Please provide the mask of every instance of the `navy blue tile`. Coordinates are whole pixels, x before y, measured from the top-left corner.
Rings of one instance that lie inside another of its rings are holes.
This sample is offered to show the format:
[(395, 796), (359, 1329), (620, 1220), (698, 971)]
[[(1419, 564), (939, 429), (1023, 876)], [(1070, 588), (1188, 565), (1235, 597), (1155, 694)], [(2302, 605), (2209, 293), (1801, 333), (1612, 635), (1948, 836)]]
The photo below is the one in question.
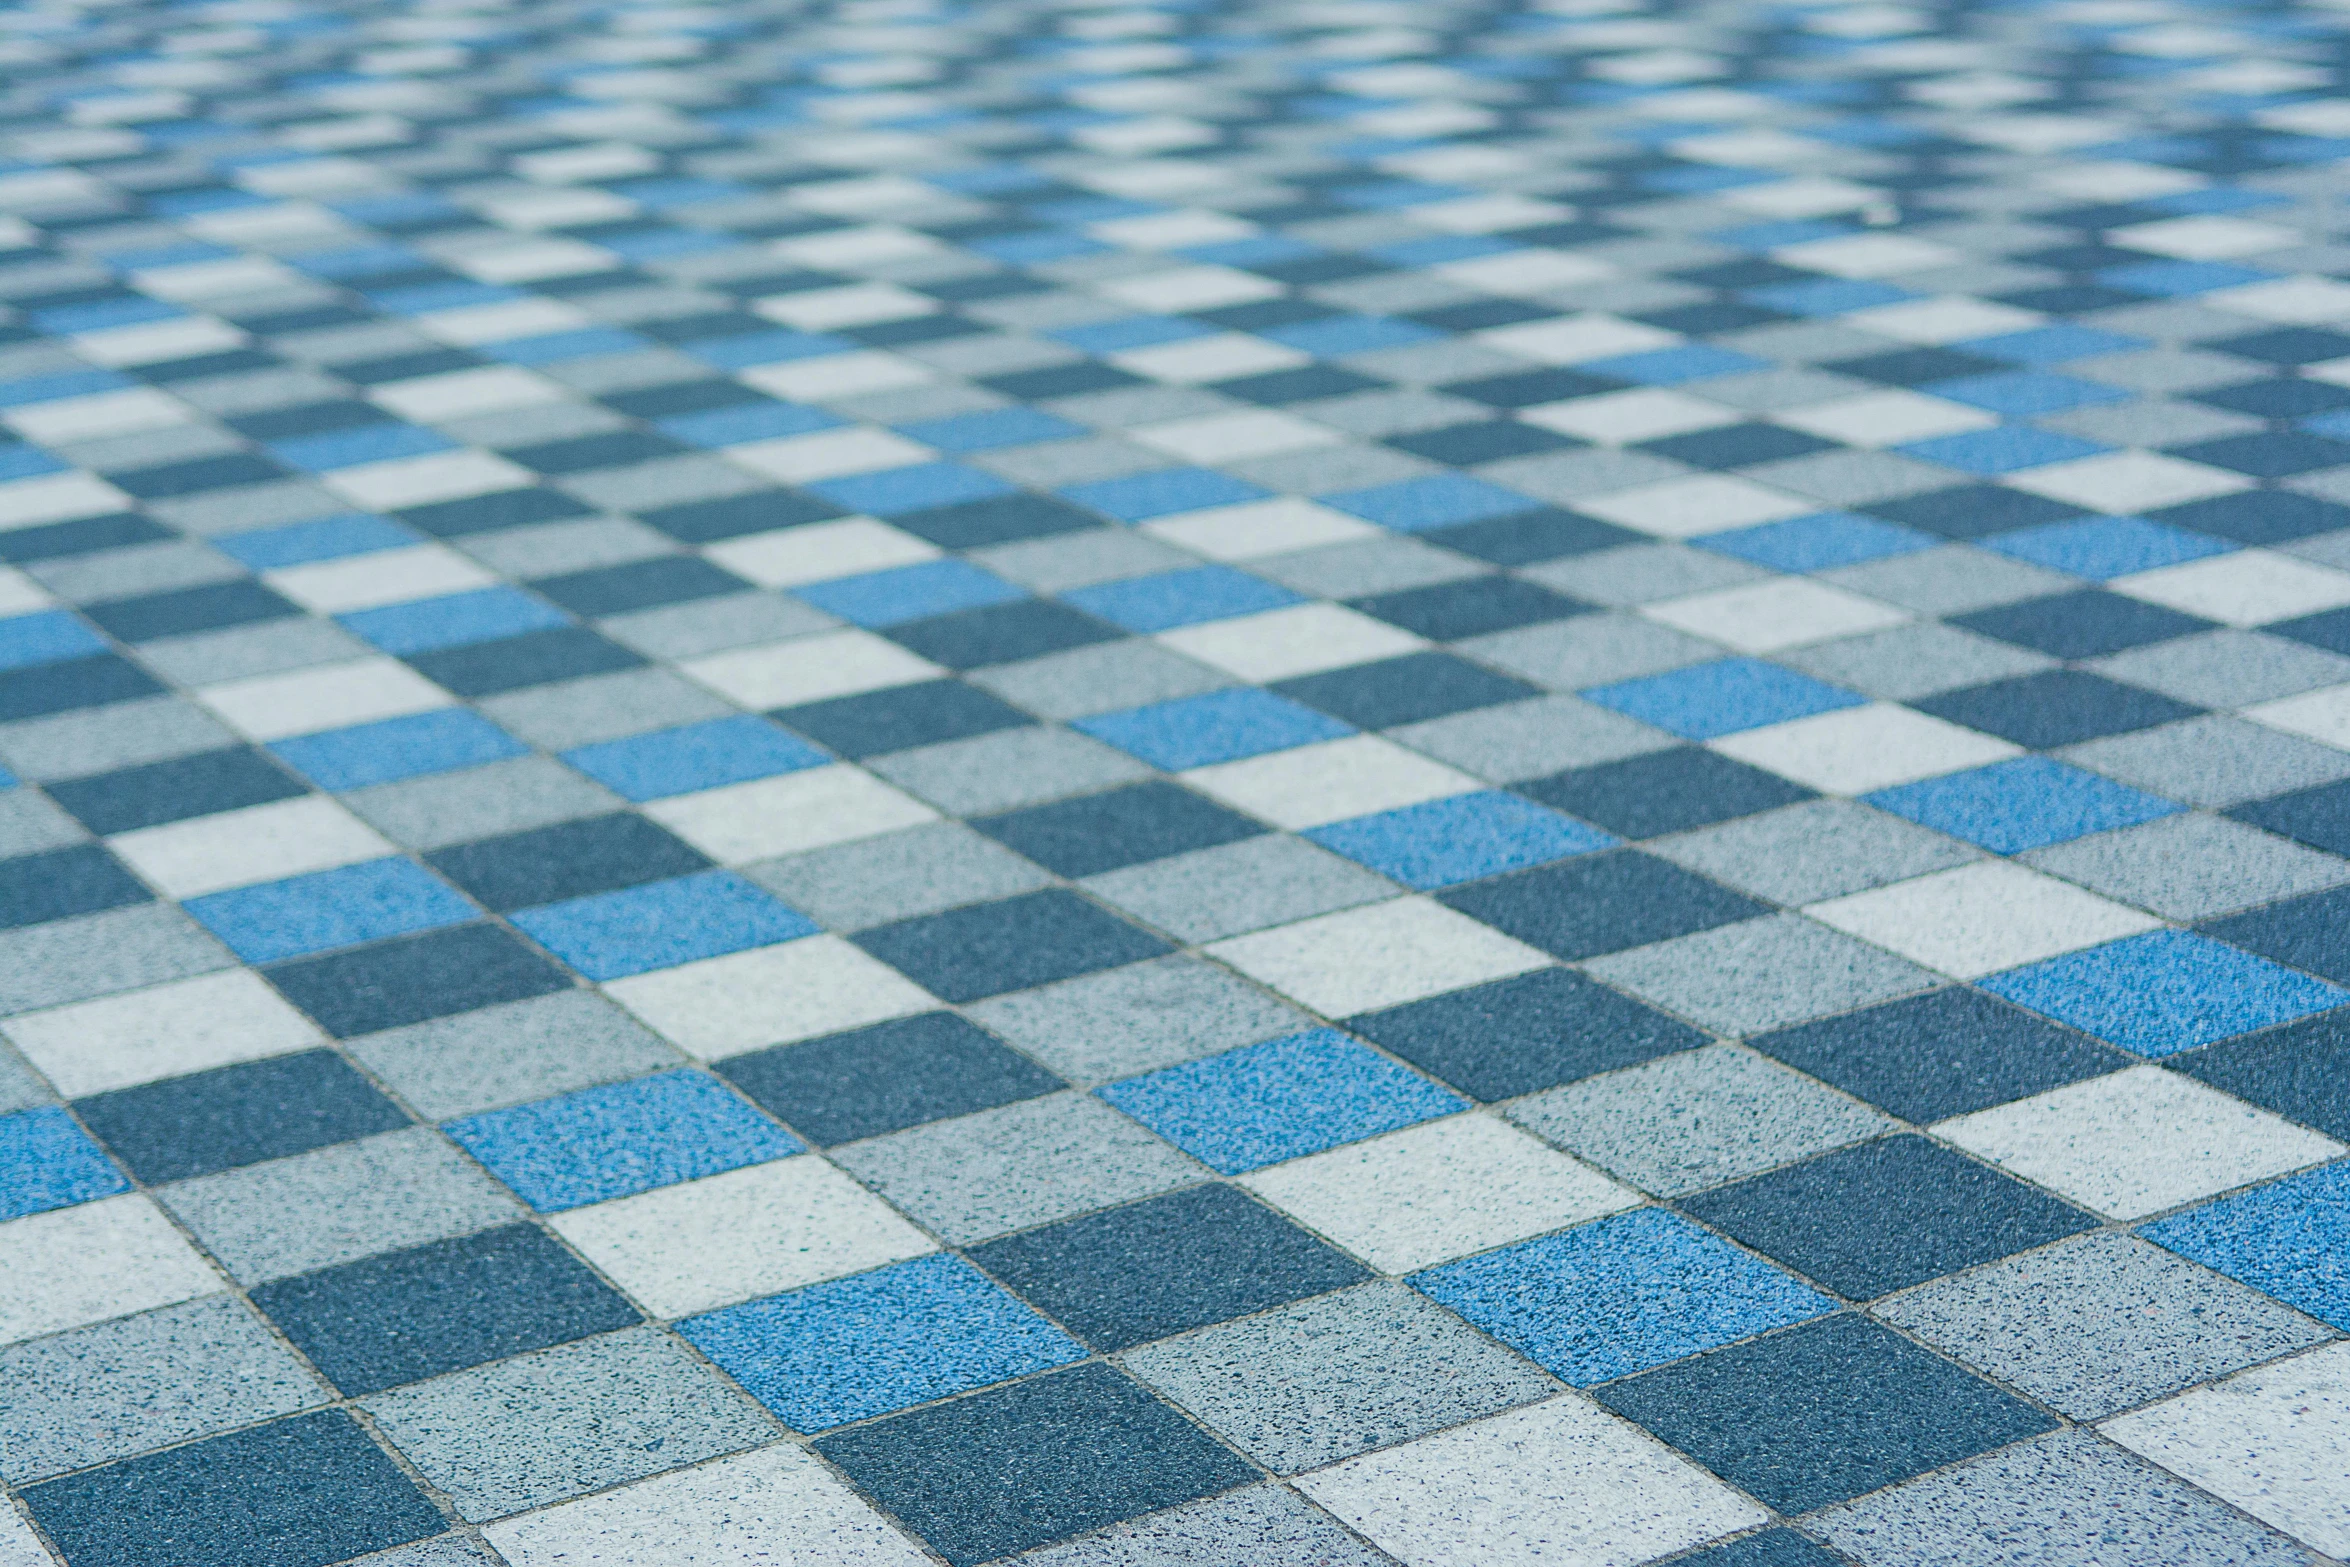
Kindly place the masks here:
[(1655, 837), (1811, 799), (1813, 793), (1784, 779), (1697, 746), (1683, 746), (1622, 760), (1568, 771), (1516, 785), (1517, 792), (1631, 839)]
[(771, 715), (791, 729), (841, 755), (855, 759), (908, 748), (966, 738), (1033, 723), (1031, 716), (988, 694), (954, 679), (940, 679), (777, 710)]
[(2337, 854), (2350, 855), (2350, 780), (2245, 803), (2225, 812), (2228, 816)]
[(1093, 529), (1101, 525), (1098, 515), (1065, 503), (1031, 495), (1005, 495), (892, 517), (892, 525), (946, 549), (970, 549)]
[(32, 563), (170, 539), (175, 535), (149, 518), (135, 513), (125, 512), (0, 532), (0, 560), (13, 564)]
[(1482, 668), (1450, 653), (1423, 652), (1281, 682), (1268, 689), (1367, 729), (1402, 725), (1543, 694), (1541, 687)]
[(2002, 486), (1985, 484), (1939, 490), (1887, 501), (1871, 502), (1864, 508), (1870, 515), (1953, 539), (1973, 539), (2020, 528), (2070, 519), (2079, 515), (2079, 508)]
[(87, 605), (81, 611), (90, 621), (120, 640), (134, 643), (213, 630), (299, 615), (299, 608), (255, 581), (239, 580)]
[(2235, 945), (2338, 982), (2350, 982), (2350, 889), (2338, 889), (2279, 902), (2250, 912), (2206, 923), (2201, 930)]
[(359, 948), (277, 964), (266, 972), (271, 984), (336, 1038), (347, 1038), (570, 988), (571, 976), (501, 927), (480, 923), (402, 937)]
[(1139, 784), (972, 821), (976, 828), (1060, 875), (1076, 879), (1151, 860), (1236, 841), (1264, 832), (1263, 825), (1211, 802), (1169, 781)]
[(2150, 513), (2151, 518), (2195, 531), (2258, 545), (2272, 544), (2350, 527), (2350, 507), (2287, 490), (2251, 490), (2193, 502)]
[(1067, 1084), (954, 1014), (937, 1012), (729, 1059), (718, 1070), (758, 1103), (815, 1144), (830, 1146), (1057, 1091)]
[(696, 600), (746, 590), (749, 584), (698, 556), (662, 557), (531, 581), (532, 590), (572, 613), (590, 618), (622, 614), (641, 609)]
[(77, 1100), (74, 1107), (79, 1117), (136, 1178), (149, 1183), (172, 1181), (280, 1157), (405, 1126), (409, 1118), (332, 1050), (318, 1049), (136, 1086)]
[(689, 874), (711, 867), (708, 859), (664, 829), (634, 813), (617, 813), (454, 846), (427, 856), (429, 864), (490, 908), (502, 912)]
[(820, 1438), (816, 1447), (867, 1494), (894, 1514), (956, 1567), (983, 1562), (1247, 1483), (1258, 1473), (1168, 1406), (1107, 1365), (1083, 1365)]
[(539, 685), (643, 666), (644, 658), (584, 627), (560, 627), (492, 641), (410, 655), (407, 661), (426, 677), (461, 697), (480, 698)]
[(1032, 599), (981, 607), (904, 623), (888, 628), (886, 635), (915, 653), (945, 667), (960, 670), (1026, 659), (1121, 637), (1120, 631), (1066, 606)]
[(1948, 624), (2064, 659), (2092, 658), (2216, 628), (2213, 622), (2101, 589), (2082, 590), (2019, 602), (1950, 618)]
[(1548, 969), (1348, 1019), (1345, 1027), (1476, 1099), (1492, 1101), (1514, 1097), (1708, 1043), (1707, 1035), (1604, 986), (1563, 969)]
[(1569, 448), (1582, 444), (1527, 424), (1503, 420), (1486, 420), (1388, 438), (1385, 444), (1407, 453), (1450, 465), (1465, 466)]
[(151, 893), (101, 846), (86, 845), (0, 861), (0, 929), (37, 924), (149, 900)]
[(2283, 637), (2332, 652), (2350, 654), (2350, 609), (2336, 609), (2265, 625), (2261, 629), (2268, 634)]
[(1428, 638), (1441, 641), (1457, 640), (1561, 619), (1588, 612), (1592, 606), (1521, 579), (1497, 574), (1351, 600), (1353, 608)]
[(1359, 1282), (1370, 1276), (1361, 1266), (1234, 1187), (1210, 1183), (971, 1247), (969, 1257), (1065, 1327), (1102, 1350), (1114, 1351)]
[(1427, 542), (1501, 566), (1522, 566), (1574, 556), (1640, 541), (1645, 536), (1568, 511), (1546, 508), (1514, 515), (1431, 530), (1419, 535)]
[(1644, 853), (1619, 849), (1529, 870), (1440, 894), (1440, 901), (1513, 937), (1571, 962), (1767, 914), (1770, 908)]
[(588, 515), (592, 509), (556, 491), (539, 488), (521, 488), (409, 508), (396, 513), (402, 523), (435, 537), (456, 538), (478, 533)]
[(251, 748), (237, 747), (47, 784), (49, 795), (97, 834), (113, 834), (289, 798), (309, 791), (262, 752)]
[(27, 1488), (23, 1495), (31, 1517), (58, 1547), (68, 1567), (321, 1567), (438, 1534), (446, 1527), (440, 1512), (345, 1412), (327, 1409), (122, 1461)]
[(851, 939), (946, 1001), (962, 1003), (1160, 955), (1170, 949), (1166, 943), (1069, 891), (1052, 889), (865, 930)]
[(531, 1225), (516, 1224), (279, 1280), (252, 1290), (252, 1301), (343, 1394), (359, 1395), (635, 1324), (641, 1319), (633, 1308), (544, 1233)]
[(0, 723), (120, 702), (159, 693), (164, 688), (146, 673), (117, 655), (101, 655), (0, 672)]
[(2170, 1057), (2163, 1064), (2340, 1140), (2350, 1140), (2350, 1013), (2335, 1011)]
[(2035, 749), (2047, 749), (2196, 716), (2201, 709), (2081, 670), (2051, 670), (1913, 699), (1909, 705), (1934, 716)]

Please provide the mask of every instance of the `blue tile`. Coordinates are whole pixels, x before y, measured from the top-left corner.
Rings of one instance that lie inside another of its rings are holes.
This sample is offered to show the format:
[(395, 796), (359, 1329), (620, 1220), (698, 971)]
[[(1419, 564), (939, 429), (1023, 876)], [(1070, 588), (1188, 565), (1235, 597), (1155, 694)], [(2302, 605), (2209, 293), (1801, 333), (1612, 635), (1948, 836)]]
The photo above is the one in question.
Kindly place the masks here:
[(1584, 698), (1688, 739), (1702, 740), (1863, 704), (1860, 696), (1760, 660), (1734, 657), (1663, 674), (1582, 690)]
[(803, 488), (851, 511), (888, 517), (1015, 493), (1015, 486), (996, 476), (953, 463), (938, 462), (809, 483)]
[(1770, 361), (1715, 345), (1694, 343), (1589, 362), (1578, 367), (1586, 372), (1645, 385), (1673, 386), (1708, 378), (1746, 373), (1770, 368)]
[(828, 763), (833, 758), (759, 717), (720, 718), (563, 752), (563, 761), (632, 801), (643, 802), (795, 771)]
[(675, 1070), (453, 1121), (444, 1129), (539, 1213), (558, 1212), (799, 1154), (805, 1146), (717, 1080), (701, 1071)]
[(2094, 455), (2110, 450), (2102, 444), (2019, 425), (2003, 425), (1996, 428), (1941, 437), (1896, 447), (1901, 453), (1970, 473), (1996, 475)]
[(1614, 836), (1505, 792), (1487, 791), (1433, 801), (1336, 823), (1304, 833), (1309, 839), (1410, 886), (1430, 890), (1549, 862), (1618, 844)]
[(420, 456), (457, 449), (455, 443), (433, 431), (399, 423), (383, 423), (268, 444), (269, 455), (287, 466), (313, 472), (325, 472), (368, 463)]
[(1149, 634), (1177, 627), (1255, 613), (1305, 602), (1302, 596), (1231, 567), (1212, 565), (1101, 584), (1064, 593), (1063, 600), (1092, 615), (1133, 632)]
[(346, 628), (386, 652), (399, 656), (480, 643), (571, 624), (568, 617), (538, 598), (513, 587), (497, 587), (344, 614), (335, 618)]
[(1157, 316), (1135, 316), (1069, 327), (1055, 328), (1043, 334), (1091, 354), (1101, 355), (1134, 350), (1211, 335), (1216, 329), (1181, 318)]
[(1096, 1092), (1108, 1102), (1222, 1174), (1236, 1174), (1367, 1138), (1467, 1108), (1470, 1102), (1331, 1029), (1318, 1029), (1225, 1052), (1106, 1086)]
[(1257, 335), (1320, 358), (1333, 358), (1406, 346), (1439, 338), (1443, 334), (1419, 324), (1387, 317), (1336, 316), (1286, 327), (1267, 328)]
[(1462, 474), (1443, 474), (1320, 496), (1320, 500), (1333, 508), (1398, 531), (1419, 532), (1513, 515), (1539, 509), (1539, 503), (1521, 494)]
[(526, 754), (528, 749), (482, 716), (463, 708), (449, 708), (279, 741), (269, 747), (272, 753), (324, 789), (337, 792), (478, 765)]
[(1085, 427), (1035, 409), (1007, 408), (900, 425), (901, 432), (912, 439), (948, 452), (974, 452), (1085, 436)]
[(1592, 1386), (1831, 1312), (1837, 1304), (1771, 1263), (1749, 1254), (1675, 1213), (1645, 1207), (1422, 1272), (1409, 1279), (1412, 1286), (1576, 1386)]
[(1233, 477), (1200, 468), (1177, 468), (1071, 486), (1059, 492), (1064, 498), (1123, 522), (1136, 522), (1213, 507), (1265, 499), (1271, 492)]
[(107, 653), (109, 644), (70, 612), (57, 610), (33, 613), (0, 620), (0, 669), (16, 669)]
[(408, 546), (424, 541), (420, 535), (386, 519), (365, 514), (351, 513), (314, 521), (256, 530), (213, 539), (214, 546), (254, 571), (264, 571)]
[(949, 558), (806, 585), (794, 590), (796, 596), (819, 609), (863, 627), (885, 627), (940, 614), (1010, 602), (1026, 596), (1023, 590), (973, 565)]
[(187, 902), (185, 910), (249, 963), (264, 963), (462, 923), (479, 917), (479, 910), (428, 872), (406, 859), (385, 859), (204, 896)]
[(2070, 323), (2060, 323), (1952, 344), (1955, 349), (1985, 357), (2032, 365), (2056, 364), (2093, 356), (2131, 352), (2153, 346), (2145, 339)]
[(1801, 573), (1822, 571), (1932, 548), (1947, 542), (1930, 534), (1851, 513), (1826, 512), (1702, 536), (1688, 541), (1694, 546), (1785, 572)]
[(845, 421), (817, 409), (778, 401), (757, 401), (655, 420), (654, 428), (673, 439), (709, 449), (738, 444), (799, 436), (844, 426)]
[(713, 870), (526, 909), (512, 915), (513, 924), (590, 980), (610, 980), (814, 934), (818, 926), (731, 871)]
[(1248, 688), (1213, 692), (1074, 721), (1070, 726), (1165, 770), (1179, 771), (1343, 737), (1357, 732), (1350, 726), (1306, 706), (1258, 689)]
[(129, 1191), (130, 1183), (65, 1109), (49, 1106), (0, 1117), (0, 1223)]
[(1084, 1348), (958, 1256), (933, 1255), (714, 1312), (679, 1323), (678, 1331), (794, 1430), (813, 1433), (1084, 1359)]
[(2006, 556), (2097, 581), (2200, 559), (2238, 549), (2238, 544), (2139, 517), (2086, 517), (1993, 535), (1977, 541), (1979, 546)]
[(2160, 1245), (2258, 1289), (2341, 1331), (2350, 1332), (2350, 1161), (2338, 1161), (2141, 1227), (2139, 1232)]
[(2158, 819), (2186, 809), (2178, 804), (2122, 785), (2043, 756), (2028, 756), (1876, 792), (1865, 797), (1871, 805), (2003, 854), (2010, 854)]
[(2350, 992), (2201, 935), (2165, 930), (2129, 938), (1979, 980), (1981, 987), (2034, 1011), (2145, 1056), (2161, 1057), (2350, 1003)]
[(2014, 417), (2029, 417), (2128, 400), (2130, 394), (2120, 389), (2055, 373), (2038, 371), (2018, 371), (1954, 379), (1930, 384), (1920, 389), (1928, 394)]

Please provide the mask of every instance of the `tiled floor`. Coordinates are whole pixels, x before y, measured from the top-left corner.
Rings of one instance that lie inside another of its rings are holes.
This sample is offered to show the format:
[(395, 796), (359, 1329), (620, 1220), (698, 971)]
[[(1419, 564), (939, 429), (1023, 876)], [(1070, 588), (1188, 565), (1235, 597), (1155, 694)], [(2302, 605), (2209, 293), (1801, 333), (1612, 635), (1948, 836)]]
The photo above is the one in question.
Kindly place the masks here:
[(864, 1567), (1018, 1559), (1032, 1567), (2276, 1567), (2350, 1558), (2350, 13), (2337, 3), (1492, 0), (23, 1), (0, 12), (0, 1567)]

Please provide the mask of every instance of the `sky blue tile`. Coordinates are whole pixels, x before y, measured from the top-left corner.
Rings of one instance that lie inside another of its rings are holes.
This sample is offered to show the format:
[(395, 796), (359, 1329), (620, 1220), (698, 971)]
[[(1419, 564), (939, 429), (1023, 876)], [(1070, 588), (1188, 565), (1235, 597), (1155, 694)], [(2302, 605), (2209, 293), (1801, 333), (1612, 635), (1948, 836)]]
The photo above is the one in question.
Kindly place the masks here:
[(1241, 687), (1076, 720), (1070, 726), (1165, 770), (1179, 771), (1343, 737), (1356, 732), (1351, 726), (1307, 706), (1259, 689)]
[(815, 934), (819, 927), (734, 872), (715, 870), (527, 909), (511, 916), (513, 923), (569, 965), (594, 981), (610, 980)]
[(129, 1191), (129, 1182), (64, 1108), (46, 1106), (0, 1117), (0, 1223)]
[(1895, 451), (1970, 473), (1994, 475), (2095, 455), (2111, 449), (2098, 443), (2022, 425), (2003, 425), (1990, 429), (1966, 432), (1898, 446)]
[(2056, 373), (2029, 370), (1964, 377), (1932, 383), (1919, 389), (1927, 394), (2012, 417), (2028, 417), (2129, 400), (2130, 394), (2117, 388)]
[(1837, 1304), (1777, 1267), (1730, 1244), (1679, 1215), (1655, 1208), (1642, 1208), (1422, 1272), (1409, 1279), (1412, 1286), (1573, 1385), (1585, 1387), (1632, 1374), (1833, 1311)]
[(1576, 367), (1580, 371), (1646, 385), (1671, 386), (1713, 377), (1744, 373), (1770, 368), (1770, 361), (1710, 344), (1692, 343), (1584, 363)]
[(1417, 323), (1386, 317), (1343, 315), (1288, 326), (1263, 329), (1257, 335), (1319, 358), (1334, 358), (1406, 346), (1439, 338), (1444, 334)]
[(1731, 658), (1657, 675), (1582, 690), (1586, 699), (1691, 740), (1704, 740), (1865, 703), (1863, 697), (1759, 659)]
[(558, 1212), (799, 1154), (804, 1145), (708, 1073), (679, 1069), (450, 1122), (444, 1129), (538, 1212)]
[(1227, 566), (1212, 565), (1076, 589), (1061, 595), (1065, 601), (1095, 616), (1133, 632), (1149, 634), (1177, 627), (1265, 611), (1305, 602), (1302, 596)]
[(958, 415), (900, 426), (900, 431), (911, 439), (942, 450), (958, 453), (989, 450), (1079, 437), (1089, 433), (1086, 427), (1035, 409), (1014, 407)]
[(749, 715), (711, 720), (563, 752), (563, 761), (632, 801), (642, 802), (782, 774), (828, 763), (833, 758), (762, 718)]
[(812, 1433), (1084, 1359), (1086, 1350), (962, 1258), (937, 1254), (739, 1305), (681, 1322), (678, 1331), (795, 1431)]
[(1340, 822), (1306, 832), (1307, 838), (1407, 885), (1427, 891), (1585, 853), (1618, 843), (1614, 836), (1504, 791), (1487, 791), (1428, 802)]
[(1322, 504), (1397, 531), (1417, 532), (1539, 510), (1542, 504), (1520, 493), (1461, 474), (1439, 474), (1320, 496)]
[(1798, 573), (1814, 572), (1934, 548), (1949, 541), (1920, 531), (1850, 513), (1825, 512), (1693, 538), (1691, 545), (1785, 572)]
[(2177, 803), (2130, 788), (2044, 756), (2027, 756), (1871, 793), (1866, 802), (1895, 814), (2005, 855), (2158, 819), (2185, 809)]
[(257, 572), (409, 546), (423, 542), (422, 536), (390, 520), (358, 512), (299, 523), (213, 538), (213, 546)]
[(2151, 346), (2149, 340), (2071, 323), (2059, 323), (1951, 344), (1954, 350), (1989, 358), (2034, 365), (2056, 364), (2094, 356), (2135, 351)]
[(860, 626), (883, 627), (940, 614), (1010, 602), (1027, 596), (1023, 590), (963, 560), (948, 558), (802, 586), (794, 590), (796, 596), (815, 607)]
[(2140, 1227), (2140, 1234), (2171, 1250), (2262, 1291), (2341, 1331), (2350, 1332), (2350, 1161), (2338, 1161)]
[(70, 466), (41, 448), (23, 444), (0, 444), (0, 482), (68, 471)]
[(90, 656), (108, 651), (109, 643), (70, 612), (52, 609), (0, 620), (0, 669), (14, 669)]
[(1016, 486), (994, 475), (953, 463), (936, 462), (810, 483), (801, 487), (851, 511), (887, 517), (1014, 493)]
[(385, 652), (400, 656), (479, 643), (570, 624), (569, 618), (546, 602), (513, 587), (496, 587), (344, 614), (335, 618), (348, 629)]
[(313, 472), (324, 472), (374, 462), (427, 455), (456, 449), (456, 443), (436, 432), (413, 425), (386, 422), (271, 443), (266, 447), (272, 457), (287, 466)]
[(1058, 492), (1066, 499), (1120, 521), (1135, 522), (1212, 507), (1242, 503), (1266, 498), (1272, 492), (1227, 475), (1200, 468), (1175, 468), (1071, 486)]
[(793, 437), (840, 427), (847, 422), (820, 410), (792, 403), (768, 400), (741, 404), (658, 420), (654, 427), (674, 439), (704, 448), (718, 448), (757, 441)]
[(323, 789), (337, 792), (493, 762), (526, 753), (528, 748), (481, 715), (465, 708), (448, 708), (275, 742), (269, 750)]
[(2350, 1003), (2350, 992), (2199, 934), (2163, 929), (1992, 976), (1978, 982), (1983, 988), (2029, 1009), (2146, 1056), (2160, 1057)]
[(2189, 261), (2158, 261), (2108, 268), (2093, 274), (2093, 280), (2106, 286), (2151, 297), (2188, 297), (2217, 290), (2276, 280), (2277, 274), (2226, 263)]
[(406, 859), (389, 858), (203, 896), (186, 902), (185, 910), (249, 963), (263, 963), (461, 923), (479, 917), (473, 905), (423, 868)]
[(556, 333), (532, 335), (478, 345), (478, 351), (488, 357), (517, 366), (552, 364), (590, 357), (627, 354), (658, 346), (648, 338), (613, 327), (591, 327)]
[(1827, 317), (1864, 309), (1905, 302), (1920, 297), (1908, 290), (1876, 281), (1837, 279), (1776, 284), (1742, 291), (1739, 297), (1764, 308), (1804, 317)]
[(1990, 536), (1974, 541), (1980, 547), (2012, 558), (2098, 581), (2204, 558), (2239, 548), (2238, 544), (2140, 517), (2089, 516)]
[(683, 352), (720, 370), (735, 370), (859, 350), (863, 346), (849, 338), (781, 329), (688, 342), (680, 347)]
[(1238, 1174), (1466, 1109), (1470, 1102), (1338, 1032), (1325, 1028), (1251, 1045), (1098, 1088), (1097, 1095), (1222, 1174)]
[(1184, 318), (1146, 315), (1051, 329), (1043, 334), (1090, 354), (1101, 355), (1130, 351), (1215, 334), (1216, 329)]

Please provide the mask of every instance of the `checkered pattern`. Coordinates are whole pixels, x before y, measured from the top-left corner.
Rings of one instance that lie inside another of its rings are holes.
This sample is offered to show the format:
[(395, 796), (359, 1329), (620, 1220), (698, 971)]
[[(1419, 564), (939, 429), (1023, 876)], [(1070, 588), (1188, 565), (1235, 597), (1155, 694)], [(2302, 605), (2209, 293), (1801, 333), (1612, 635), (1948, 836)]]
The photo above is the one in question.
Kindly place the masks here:
[(2350, 1551), (2350, 49), (2339, 8), (2071, 0), (1935, 9), (1864, 3), (731, 0), (725, 5), (26, 1), (0, 22), (0, 1567), (627, 1567), (1022, 1562), (1048, 1567), (2295, 1563)]

